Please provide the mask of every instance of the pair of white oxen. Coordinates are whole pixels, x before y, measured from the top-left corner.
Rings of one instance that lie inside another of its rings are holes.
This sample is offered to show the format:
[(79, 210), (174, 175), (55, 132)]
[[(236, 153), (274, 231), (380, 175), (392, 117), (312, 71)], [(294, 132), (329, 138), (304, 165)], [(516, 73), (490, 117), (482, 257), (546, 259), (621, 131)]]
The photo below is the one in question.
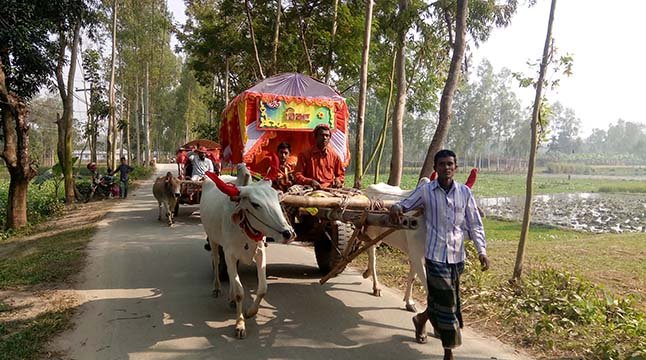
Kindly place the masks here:
[[(229, 276), (229, 300), (235, 304), (236, 312), (235, 334), (238, 339), (246, 337), (245, 318), (256, 316), (261, 301), (267, 293), (266, 266), (266, 252), (263, 240), (263, 235), (276, 241), (289, 242), (295, 237), (294, 231), (284, 216), (280, 204), (279, 193), (271, 187), (271, 181), (251, 182), (251, 178), (245, 166), (238, 166), (238, 177), (224, 176), (219, 177), (212, 173), (207, 174), (212, 181), (207, 180), (203, 184), (200, 207), (200, 217), (210, 242), (214, 273), (213, 293), (217, 298), (221, 291), (220, 277), (218, 272), (220, 259), (218, 245), (222, 246)], [(422, 216), (419, 226), (416, 230), (407, 230), (397, 231), (386, 237), (383, 241), (408, 253), (411, 267), (404, 301), (408, 310), (415, 311), (411, 293), (416, 274), (422, 280), (422, 284), (426, 287), (424, 263), (425, 223)], [(253, 304), (243, 312), (244, 290), (237, 271), (237, 261), (247, 264), (255, 262), (257, 270), (258, 286)], [(365, 193), (371, 198), (386, 200), (400, 199), (406, 197), (410, 192), (383, 183), (369, 186)], [(380, 288), (376, 273), (374, 246), (369, 252), (369, 266), (363, 277), (373, 276), (373, 295), (380, 296)], [(378, 227), (367, 227), (367, 234), (373, 238), (385, 230)]]

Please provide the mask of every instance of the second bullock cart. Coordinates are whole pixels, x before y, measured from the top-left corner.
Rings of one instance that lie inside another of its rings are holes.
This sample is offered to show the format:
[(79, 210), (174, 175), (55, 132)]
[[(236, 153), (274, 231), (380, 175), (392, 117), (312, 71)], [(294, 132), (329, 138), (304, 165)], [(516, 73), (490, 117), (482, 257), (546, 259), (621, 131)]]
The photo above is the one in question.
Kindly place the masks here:
[[(320, 124), (327, 124), (332, 130), (330, 145), (347, 167), (350, 159), (348, 144), (348, 108), (344, 99), (337, 91), (322, 82), (298, 73), (285, 73), (266, 79), (235, 97), (227, 106), (223, 114), (220, 136), (223, 163), (228, 164), (246, 163), (251, 172), (263, 177), (267, 175), (270, 164), (278, 145), (283, 142), (289, 143), (292, 151), (289, 162), (295, 163), (298, 154), (314, 146), (313, 129)], [(292, 221), (299, 241), (313, 242), (318, 267), (325, 275), (322, 282), (344, 270), (346, 264), (363, 251), (397, 228), (413, 229), (418, 225), (415, 218), (407, 216), (402, 223), (394, 224), (389, 221), (386, 204), (373, 202), (353, 189), (340, 189), (321, 192), (295, 186), (283, 196), (282, 203), (286, 213)], [(376, 239), (368, 239), (360, 232), (366, 224), (392, 228)]]

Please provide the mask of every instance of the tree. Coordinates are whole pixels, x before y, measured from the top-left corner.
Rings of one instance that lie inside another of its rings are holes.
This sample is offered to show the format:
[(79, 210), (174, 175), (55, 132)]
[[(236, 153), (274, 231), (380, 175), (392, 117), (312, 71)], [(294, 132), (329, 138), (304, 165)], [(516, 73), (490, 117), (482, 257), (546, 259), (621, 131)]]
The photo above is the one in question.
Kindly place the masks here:
[(117, 130), (116, 109), (115, 86), (115, 76), (117, 39), (117, 12), (118, 6), (117, 0), (113, 0), (112, 9), (112, 31), (111, 58), (109, 92), (109, 118), (106, 141), (106, 153), (107, 167), (110, 169), (116, 169), (116, 140)]
[(451, 62), (448, 74), (441, 98), (438, 125), (430, 145), (423, 165), (420, 173), (420, 177), (430, 177), (433, 167), (433, 160), (434, 156), (441, 148), (447, 136), (451, 120), (451, 114), (454, 94), (458, 84), (460, 75), (460, 67), (462, 63), (466, 46), (466, 24), (468, 13), (468, 0), (457, 0), (457, 12), (455, 30), (455, 41), (453, 45), (453, 50)]
[(50, 75), (55, 66), (51, 56), (53, 45), (51, 37), (51, 30), (64, 13), (64, 9), (56, 3), (35, 0), (29, 3), (21, 1), (4, 1), (0, 21), (0, 114), (2, 121), (2, 131), (3, 149), (0, 155), (4, 161), (10, 176), (6, 228), (19, 228), (27, 225), (27, 193), (29, 182), (36, 174), (36, 169), (29, 152), (30, 145), (27, 101), (38, 92), (39, 88), (50, 83)]
[[(522, 84), (534, 86), (536, 90), (531, 121), (531, 136), (530, 151), (527, 172), (525, 201), (521, 231), (512, 280), (513, 281), (518, 281), (522, 275), (524, 254), (531, 218), (531, 211), (533, 196), (533, 177), (536, 157), (536, 153), (540, 137), (539, 128), (545, 129), (547, 125), (544, 110), (544, 101), (542, 93), (544, 85), (546, 85), (546, 73), (548, 66), (556, 60), (552, 38), (552, 28), (556, 4), (556, 0), (552, 0), (551, 4), (546, 37), (542, 56), (539, 67), (538, 79), (534, 82), (531, 78), (520, 79)], [(555, 74), (558, 70), (559, 66), (565, 66), (564, 72), (568, 75), (571, 74), (572, 58), (569, 56), (564, 56), (557, 60)], [(558, 80), (551, 81), (552, 87), (558, 85)]]
[[(354, 188), (361, 188), (361, 184), (363, 175), (363, 152), (364, 122), (366, 102), (367, 93), (368, 71), (370, 43), (372, 23), (373, 0), (367, 0), (366, 5), (364, 41), (362, 56), (361, 72), (357, 121), (357, 128), (355, 158), (355, 179)], [(329, 67), (326, 76), (326, 81), (329, 74)], [(336, 21), (333, 29), (336, 30)]]

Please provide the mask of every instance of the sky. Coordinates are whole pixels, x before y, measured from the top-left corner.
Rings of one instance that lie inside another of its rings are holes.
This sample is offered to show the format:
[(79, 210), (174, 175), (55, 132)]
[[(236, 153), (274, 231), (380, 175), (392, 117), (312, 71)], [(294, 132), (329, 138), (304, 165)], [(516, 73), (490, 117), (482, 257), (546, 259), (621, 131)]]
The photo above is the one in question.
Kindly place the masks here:
[[(646, 34), (646, 1), (636, 0), (615, 0), (611, 2), (598, 0), (559, 0), (556, 7), (553, 34), (558, 52), (562, 54), (573, 54), (573, 75), (569, 77), (562, 76), (559, 88), (546, 94), (550, 101), (560, 101), (565, 107), (573, 109), (581, 121), (581, 136), (588, 136), (593, 128), (607, 129), (610, 123), (616, 123), (618, 119), (646, 124), (646, 112), (641, 109), (641, 102), (646, 94), (640, 87), (646, 85), (646, 68), (643, 64), (646, 57), (646, 40), (640, 37)], [(528, 8), (525, 0), (519, 0), (519, 7), (509, 27), (494, 29), (489, 39), (478, 48), (472, 48), (473, 56), (472, 68), (484, 58), (488, 59), (497, 71), (504, 67), (516, 72), (533, 73), (526, 65), (528, 60), (540, 59), (544, 44), (550, 7), (550, 0), (538, 0), (535, 6)], [(186, 19), (183, 0), (168, 0), (168, 5), (176, 22), (183, 23)], [(527, 91), (518, 91), (524, 105), (529, 106), (533, 100), (533, 94)]]

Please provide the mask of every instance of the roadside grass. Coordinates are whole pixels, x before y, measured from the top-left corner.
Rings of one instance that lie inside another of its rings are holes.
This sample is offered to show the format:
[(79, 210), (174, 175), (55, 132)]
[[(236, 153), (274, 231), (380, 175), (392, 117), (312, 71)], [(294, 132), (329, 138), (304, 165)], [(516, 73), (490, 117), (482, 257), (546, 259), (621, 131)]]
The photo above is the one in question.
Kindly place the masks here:
[(70, 276), (80, 271), (82, 267), (85, 247), (95, 232), (95, 226), (90, 226), (79, 229), (72, 230), (30, 241), (16, 243), (11, 250), (0, 259), (0, 290), (20, 286), (30, 286), (42, 284), (48, 284), (65, 281)]
[(33, 359), (37, 358), (41, 350), (52, 335), (60, 332), (67, 328), (72, 312), (73, 311), (67, 310), (54, 311), (43, 313), (32, 319), (20, 320), (12, 321), (4, 323), (0, 323), (0, 360)]
[[(508, 283), (513, 271), (520, 228), (520, 223), (485, 219), (488, 242), (488, 253), (492, 266), (489, 272), (480, 273), (472, 245), (468, 246), (472, 263), (468, 263), (463, 278), (462, 295), (466, 324), (475, 328), (483, 328), (508, 343), (528, 348), (539, 356), (565, 358), (616, 359), (646, 359), (646, 243), (643, 234), (590, 234), (544, 226), (532, 226), (527, 244), (522, 282), (514, 285)], [(378, 268), (380, 280), (386, 285), (404, 290), (408, 268), (407, 257), (398, 250), (383, 245), (378, 248)], [(417, 310), (422, 310), (425, 299), (424, 289), (418, 281), (413, 293), (420, 303)], [(360, 268), (367, 266), (367, 256), (362, 255), (352, 264)]]
[[(606, 178), (590, 178), (573, 177), (569, 180), (567, 175), (553, 175), (537, 174), (534, 179), (534, 195), (546, 194), (584, 192), (646, 193), (646, 177), (642, 180), (626, 180)], [(519, 196), (525, 194), (526, 178), (525, 174), (510, 174), (486, 172), (480, 172), (473, 190), (475, 197)], [(417, 183), (418, 173), (406, 173), (402, 176), (401, 189), (414, 189)], [(464, 183), (468, 176), (468, 172), (463, 171), (455, 175), (455, 179)], [(371, 184), (373, 180), (373, 175), (364, 176), (363, 183), (364, 188)], [(353, 184), (355, 175), (350, 173), (346, 180), (346, 186)], [(386, 182), (388, 178), (387, 174), (380, 177), (380, 181)]]
[[(53, 288), (69, 280), (72, 275), (79, 273), (84, 265), (85, 247), (96, 231), (94, 223), (78, 228), (26, 241), (22, 241), (14, 239), (3, 242), (3, 252), (0, 258), (0, 290), (18, 290), (28, 292), (32, 289)], [(0, 321), (0, 360), (8, 359), (31, 359), (40, 357), (42, 349), (48, 340), (54, 335), (67, 328), (73, 309), (61, 307), (29, 317), (11, 316), (12, 309), (10, 305), (0, 302), (0, 313), (9, 314), (1, 318), (10, 320)]]

